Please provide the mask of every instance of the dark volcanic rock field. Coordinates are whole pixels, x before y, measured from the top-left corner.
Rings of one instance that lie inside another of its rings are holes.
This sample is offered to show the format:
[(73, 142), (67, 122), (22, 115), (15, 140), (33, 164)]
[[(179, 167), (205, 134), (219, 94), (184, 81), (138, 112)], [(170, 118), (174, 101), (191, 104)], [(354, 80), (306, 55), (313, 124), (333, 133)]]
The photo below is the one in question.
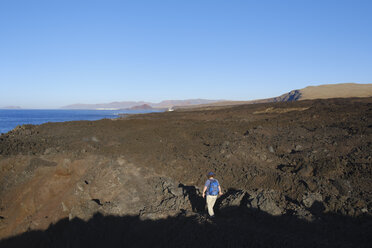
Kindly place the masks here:
[[(259, 104), (147, 114), (111, 120), (50, 123), (38, 126), (22, 126), (0, 137), (0, 239), (0, 247), (15, 247), (26, 244), (30, 247), (100, 247), (104, 246), (135, 247), (143, 246), (172, 247), (370, 247), (372, 240), (372, 166), (372, 98), (354, 98)], [(204, 202), (200, 193), (208, 171), (215, 171), (225, 193), (216, 203), (217, 219), (212, 221), (205, 218)]]

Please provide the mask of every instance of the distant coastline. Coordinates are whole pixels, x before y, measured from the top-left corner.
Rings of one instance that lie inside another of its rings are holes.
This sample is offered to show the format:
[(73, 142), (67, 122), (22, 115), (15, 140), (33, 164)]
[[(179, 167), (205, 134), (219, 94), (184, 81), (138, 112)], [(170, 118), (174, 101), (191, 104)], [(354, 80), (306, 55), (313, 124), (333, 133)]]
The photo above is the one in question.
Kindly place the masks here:
[(38, 125), (50, 122), (82, 121), (93, 121), (107, 118), (110, 119), (120, 118), (122, 114), (139, 114), (157, 112), (161, 111), (153, 109), (151, 110), (70, 110), (52, 109), (48, 110), (24, 109), (0, 109), (0, 134), (9, 132), (18, 126), (23, 125), (29, 124), (34, 125)]
[(4, 106), (6, 107), (1, 107), (0, 109), (7, 109), (12, 110), (23, 109), (19, 106)]

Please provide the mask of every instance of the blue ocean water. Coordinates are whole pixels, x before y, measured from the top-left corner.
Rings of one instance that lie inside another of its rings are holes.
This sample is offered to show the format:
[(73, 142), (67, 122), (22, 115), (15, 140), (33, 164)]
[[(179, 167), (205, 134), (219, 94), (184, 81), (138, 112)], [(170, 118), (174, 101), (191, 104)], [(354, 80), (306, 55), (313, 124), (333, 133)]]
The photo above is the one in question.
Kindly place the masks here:
[(120, 114), (126, 114), (124, 113), (132, 114), (143, 113), (158, 112), (158, 110), (14, 110), (0, 109), (0, 133), (5, 133), (15, 128), (16, 126), (26, 124), (32, 124), (36, 125), (51, 122), (77, 121), (80, 120), (97, 120), (105, 118), (116, 118)]

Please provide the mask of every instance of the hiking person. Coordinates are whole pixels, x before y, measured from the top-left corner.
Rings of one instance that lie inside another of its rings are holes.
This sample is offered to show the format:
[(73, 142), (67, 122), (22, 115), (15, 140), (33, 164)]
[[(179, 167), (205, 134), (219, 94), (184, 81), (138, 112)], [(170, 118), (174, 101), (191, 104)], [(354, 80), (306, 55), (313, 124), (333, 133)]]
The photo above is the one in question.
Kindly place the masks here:
[(208, 210), (208, 212), (209, 216), (213, 218), (214, 217), (214, 213), (213, 208), (215, 203), (218, 196), (218, 195), (222, 195), (222, 191), (219, 183), (217, 179), (214, 179), (215, 174), (213, 172), (209, 172), (207, 175), (208, 179), (205, 183), (205, 185), (202, 194), (204, 199), (206, 195), (207, 196), (206, 199)]

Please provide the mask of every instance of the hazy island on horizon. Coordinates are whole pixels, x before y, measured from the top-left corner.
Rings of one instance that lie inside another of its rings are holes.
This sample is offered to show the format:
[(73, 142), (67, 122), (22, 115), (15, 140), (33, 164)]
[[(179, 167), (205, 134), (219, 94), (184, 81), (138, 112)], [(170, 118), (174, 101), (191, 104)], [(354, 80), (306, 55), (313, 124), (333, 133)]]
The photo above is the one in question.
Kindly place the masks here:
[(0, 107), (0, 109), (8, 109), (12, 110), (13, 109), (14, 110), (19, 109), (23, 109), (19, 106), (7, 106), (3, 107)]

